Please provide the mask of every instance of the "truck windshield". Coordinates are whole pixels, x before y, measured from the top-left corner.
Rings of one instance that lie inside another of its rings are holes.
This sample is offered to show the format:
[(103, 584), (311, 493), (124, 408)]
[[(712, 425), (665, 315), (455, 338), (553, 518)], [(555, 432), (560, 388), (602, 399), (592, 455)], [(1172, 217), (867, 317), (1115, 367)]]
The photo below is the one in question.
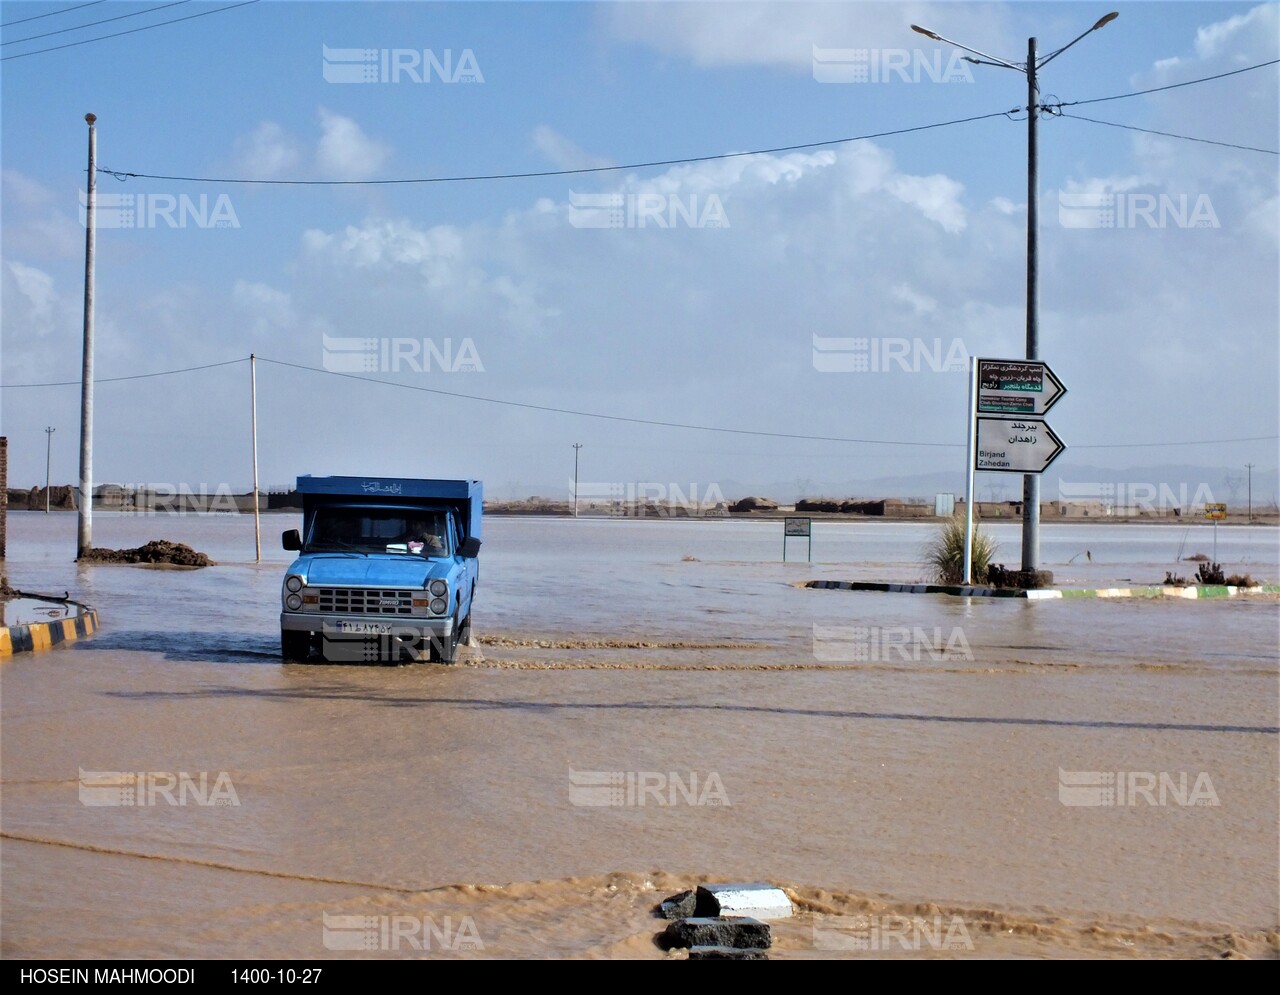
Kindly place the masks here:
[(446, 516), (440, 511), (406, 509), (332, 506), (317, 509), (306, 551), (340, 551), (364, 553), (380, 553), (437, 557), (450, 555)]

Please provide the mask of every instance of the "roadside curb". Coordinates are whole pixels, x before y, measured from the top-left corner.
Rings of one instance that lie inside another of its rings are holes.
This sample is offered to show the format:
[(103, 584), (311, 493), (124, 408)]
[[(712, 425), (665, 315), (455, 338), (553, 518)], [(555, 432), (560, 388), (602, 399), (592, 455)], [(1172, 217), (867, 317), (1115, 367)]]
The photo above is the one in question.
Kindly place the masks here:
[(1247, 588), (1221, 585), (1184, 586), (1154, 585), (1118, 588), (1078, 589), (1039, 589), (1023, 590), (996, 588), (980, 586), (815, 580), (802, 585), (808, 588), (924, 594), (941, 594), (955, 596), (1003, 598), (1019, 598), (1031, 600), (1048, 600), (1090, 598), (1160, 598), (1164, 597), (1190, 599), (1233, 597), (1239, 594), (1280, 593), (1280, 585), (1261, 585)]
[(60, 602), (76, 608), (80, 611), (75, 617), (37, 623), (0, 627), (0, 659), (9, 658), (19, 653), (45, 651), (59, 645), (91, 636), (98, 628), (98, 616), (96, 610), (77, 602)]

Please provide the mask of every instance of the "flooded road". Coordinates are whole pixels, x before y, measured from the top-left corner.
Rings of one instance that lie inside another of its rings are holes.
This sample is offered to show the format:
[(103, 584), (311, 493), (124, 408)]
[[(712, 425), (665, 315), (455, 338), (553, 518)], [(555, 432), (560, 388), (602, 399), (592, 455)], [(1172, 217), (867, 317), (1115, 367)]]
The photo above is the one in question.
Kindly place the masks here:
[[(159, 537), (186, 542), (220, 562), (199, 572), (74, 565), (74, 515), (10, 514), (10, 583), (23, 590), (70, 591), (100, 610), (101, 632), (90, 640), (7, 663), (0, 672), (0, 825), (3, 835), (0, 947), (6, 957), (350, 957), (347, 916), (367, 917), (374, 931), (360, 956), (423, 956), (412, 943), (391, 945), (379, 923), (431, 922), (432, 956), (658, 956), (653, 903), (700, 880), (768, 880), (790, 889), (802, 914), (778, 927), (774, 956), (1277, 956), (1279, 604), (1271, 597), (1205, 601), (1023, 601), (798, 589), (804, 579), (918, 580), (928, 525), (815, 523), (814, 563), (781, 562), (781, 523), (491, 519), (486, 522), (474, 645), (456, 667), (281, 665), (278, 652), (279, 587), (287, 560), (276, 540), (294, 516), (264, 516), (265, 563), (252, 564), (252, 520), (235, 517), (94, 518), (97, 545), (126, 547)], [(1046, 525), (1041, 559), (1063, 585), (1157, 584), (1168, 569), (1195, 574), (1177, 555), (1212, 551), (1207, 527)], [(1226, 569), (1275, 583), (1280, 561), (1275, 529), (1219, 528), (1218, 557)], [(883, 944), (875, 927), (911, 915), (963, 925), (963, 936), (943, 950), (931, 934)], [(1017, 526), (995, 526), (1007, 562), (1017, 560)]]

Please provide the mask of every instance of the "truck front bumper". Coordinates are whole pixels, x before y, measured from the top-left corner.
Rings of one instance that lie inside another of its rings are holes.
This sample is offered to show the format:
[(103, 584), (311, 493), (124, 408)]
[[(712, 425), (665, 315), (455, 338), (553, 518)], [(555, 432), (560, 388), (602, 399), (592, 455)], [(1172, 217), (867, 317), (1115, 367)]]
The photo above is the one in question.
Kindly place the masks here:
[(373, 638), (389, 635), (404, 638), (416, 637), (420, 639), (446, 639), (452, 636), (455, 623), (453, 617), (399, 617), (395, 618), (316, 613), (280, 612), (281, 631), (318, 633), (329, 639), (350, 639)]
[[(384, 618), (330, 614), (281, 612), (281, 634), (305, 638), (328, 662), (374, 662), (410, 660), (422, 662), (437, 660), (452, 662), (458, 637), (453, 618)], [(294, 652), (306, 652), (300, 647), (295, 647)]]

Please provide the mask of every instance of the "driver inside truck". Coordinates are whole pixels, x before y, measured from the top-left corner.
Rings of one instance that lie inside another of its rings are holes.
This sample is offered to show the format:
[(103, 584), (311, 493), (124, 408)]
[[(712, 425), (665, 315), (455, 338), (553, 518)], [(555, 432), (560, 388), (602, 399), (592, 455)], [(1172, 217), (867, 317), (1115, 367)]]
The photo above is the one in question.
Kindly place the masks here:
[(444, 548), (442, 538), (432, 531), (434, 523), (423, 519), (410, 519), (407, 524), (405, 539), (409, 552), (430, 556), (442, 555)]

